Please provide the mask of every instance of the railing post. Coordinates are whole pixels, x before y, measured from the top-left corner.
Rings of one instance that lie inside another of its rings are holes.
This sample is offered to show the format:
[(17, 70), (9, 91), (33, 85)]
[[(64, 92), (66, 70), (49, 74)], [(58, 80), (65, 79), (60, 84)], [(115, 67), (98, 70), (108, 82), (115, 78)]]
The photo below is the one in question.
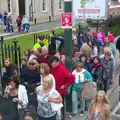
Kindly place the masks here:
[(4, 64), (4, 50), (3, 45), (4, 39), (2, 35), (0, 42), (1, 42), (1, 52), (2, 60), (2, 64)]
[(18, 49), (17, 51), (17, 45), (18, 41), (15, 39), (12, 41), (14, 45), (14, 47), (15, 59), (14, 60), (16, 61), (14, 61), (17, 66), (18, 63), (18, 58), (17, 53)]

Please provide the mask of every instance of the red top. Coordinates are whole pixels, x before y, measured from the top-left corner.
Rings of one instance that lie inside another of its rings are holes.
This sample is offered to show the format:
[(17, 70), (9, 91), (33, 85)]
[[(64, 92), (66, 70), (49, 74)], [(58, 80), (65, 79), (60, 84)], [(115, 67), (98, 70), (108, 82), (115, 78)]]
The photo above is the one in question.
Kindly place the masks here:
[(46, 57), (45, 58), (42, 54), (42, 56), (40, 56), (39, 61), (39, 63), (47, 63), (48, 65), (50, 58), (51, 60), (51, 57), (53, 56), (49, 55)]
[[(52, 72), (50, 73), (54, 76), (56, 83), (56, 90), (62, 95), (67, 94), (67, 89), (73, 82), (74, 84), (75, 76), (67, 70), (67, 68), (64, 68), (66, 67), (61, 64), (60, 64), (55, 68), (51, 68), (50, 72)], [(65, 85), (65, 89), (61, 89), (59, 88), (63, 85)]]

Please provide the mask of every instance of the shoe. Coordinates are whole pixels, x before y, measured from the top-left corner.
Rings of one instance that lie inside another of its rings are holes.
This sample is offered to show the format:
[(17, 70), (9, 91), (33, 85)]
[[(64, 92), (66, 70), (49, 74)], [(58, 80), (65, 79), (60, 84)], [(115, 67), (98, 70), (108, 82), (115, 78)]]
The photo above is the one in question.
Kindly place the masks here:
[(83, 116), (84, 115), (84, 111), (81, 111), (80, 114), (80, 116)]
[(76, 114), (73, 113), (68, 116), (71, 118), (77, 115), (77, 114)]
[(85, 111), (88, 111), (88, 107), (85, 107)]

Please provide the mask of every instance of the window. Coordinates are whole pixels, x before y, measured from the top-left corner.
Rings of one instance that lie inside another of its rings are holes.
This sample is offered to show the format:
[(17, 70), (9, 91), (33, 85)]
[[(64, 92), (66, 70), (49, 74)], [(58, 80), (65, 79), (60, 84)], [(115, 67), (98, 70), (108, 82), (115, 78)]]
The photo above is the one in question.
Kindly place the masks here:
[(59, 0), (59, 9), (61, 10), (63, 6), (63, 0)]
[(8, 10), (9, 13), (12, 13), (12, 7), (11, 0), (7, 0)]
[(33, 12), (35, 12), (35, 0), (31, 0), (31, 4), (33, 7)]
[(45, 0), (43, 0), (42, 5), (42, 9), (43, 11), (47, 11), (47, 1)]

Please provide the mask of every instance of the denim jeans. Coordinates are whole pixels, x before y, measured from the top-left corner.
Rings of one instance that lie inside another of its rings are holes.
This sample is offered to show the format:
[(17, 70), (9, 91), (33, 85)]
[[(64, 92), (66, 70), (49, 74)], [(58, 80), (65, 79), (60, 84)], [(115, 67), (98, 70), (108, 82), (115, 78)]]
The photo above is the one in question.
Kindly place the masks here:
[(81, 108), (80, 106), (80, 111), (84, 111), (83, 112), (85, 111), (85, 107), (87, 107), (88, 109), (90, 101), (88, 100), (80, 99), (80, 104)]
[(78, 106), (77, 108), (78, 102), (78, 93), (76, 91), (72, 90), (72, 113), (77, 114), (78, 112)]
[(22, 32), (24, 32), (26, 28), (26, 25), (28, 24), (24, 24), (22, 25), (23, 29), (22, 27)]

